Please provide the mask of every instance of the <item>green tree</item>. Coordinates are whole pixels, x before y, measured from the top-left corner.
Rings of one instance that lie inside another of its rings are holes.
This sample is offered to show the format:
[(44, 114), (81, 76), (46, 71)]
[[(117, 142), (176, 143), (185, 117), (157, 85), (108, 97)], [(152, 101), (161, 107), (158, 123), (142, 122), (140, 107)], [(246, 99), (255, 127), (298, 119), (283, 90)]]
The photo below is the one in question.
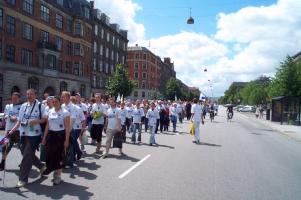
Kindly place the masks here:
[(221, 98), (220, 102), (224, 104), (229, 103), (237, 104), (242, 101), (241, 91), (246, 85), (248, 83), (244, 82), (235, 82), (231, 84), (228, 90), (225, 91), (225, 95)]
[(176, 78), (173, 77), (171, 78), (167, 81), (165, 92), (165, 97), (170, 100), (174, 100), (176, 94), (177, 98), (181, 98), (182, 97), (182, 93), (178, 82)]
[(129, 80), (129, 78), (127, 70), (120, 64), (119, 64), (117, 65), (116, 66), (116, 70), (112, 77), (110, 77), (108, 83), (106, 87), (106, 91), (107, 95), (114, 96), (118, 96), (118, 94), (125, 96), (123, 97), (129, 96), (132, 92), (135, 86), (135, 83), (131, 80)]
[(297, 96), (301, 95), (301, 64), (300, 60), (296, 61), (292, 58), (288, 56), (281, 64), (276, 73), (275, 78), (273, 78), (271, 83), (269, 87), (269, 94), (271, 97), (284, 96)]

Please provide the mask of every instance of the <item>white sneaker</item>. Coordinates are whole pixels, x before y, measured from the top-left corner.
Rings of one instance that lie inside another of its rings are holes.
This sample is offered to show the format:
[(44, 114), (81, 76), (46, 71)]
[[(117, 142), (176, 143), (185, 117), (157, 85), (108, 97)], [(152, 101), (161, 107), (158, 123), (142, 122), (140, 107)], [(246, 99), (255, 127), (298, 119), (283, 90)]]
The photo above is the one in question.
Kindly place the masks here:
[(61, 183), (62, 179), (61, 181), (61, 177), (57, 176), (59, 177), (55, 177), (53, 180), (53, 185), (57, 185)]
[(20, 179), (16, 185), (16, 188), (20, 188), (25, 186), (27, 183), (23, 181), (20, 181)]

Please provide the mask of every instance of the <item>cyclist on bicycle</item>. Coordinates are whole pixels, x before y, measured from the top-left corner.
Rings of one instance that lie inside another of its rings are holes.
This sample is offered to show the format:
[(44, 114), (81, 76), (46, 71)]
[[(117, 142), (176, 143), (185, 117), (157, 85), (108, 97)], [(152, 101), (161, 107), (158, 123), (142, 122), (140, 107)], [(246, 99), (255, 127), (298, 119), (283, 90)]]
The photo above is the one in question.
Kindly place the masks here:
[(232, 119), (233, 117), (233, 113), (234, 115), (233, 110), (233, 105), (231, 105), (227, 107), (227, 115), (228, 119)]

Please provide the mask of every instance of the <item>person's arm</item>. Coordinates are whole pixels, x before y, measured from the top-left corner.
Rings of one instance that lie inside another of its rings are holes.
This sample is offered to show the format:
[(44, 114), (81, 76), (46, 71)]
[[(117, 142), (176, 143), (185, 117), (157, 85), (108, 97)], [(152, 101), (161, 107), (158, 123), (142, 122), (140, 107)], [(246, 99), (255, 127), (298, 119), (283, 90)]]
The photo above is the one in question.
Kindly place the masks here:
[(42, 141), (42, 145), (45, 145), (46, 143), (46, 139), (48, 134), (49, 128), (49, 121), (47, 120), (45, 128), (44, 135)]
[(66, 116), (64, 119), (65, 133), (65, 137), (64, 148), (66, 152), (67, 150), (67, 149), (69, 145), (69, 141), (71, 130), (71, 124), (70, 120), (71, 122), (70, 116)]

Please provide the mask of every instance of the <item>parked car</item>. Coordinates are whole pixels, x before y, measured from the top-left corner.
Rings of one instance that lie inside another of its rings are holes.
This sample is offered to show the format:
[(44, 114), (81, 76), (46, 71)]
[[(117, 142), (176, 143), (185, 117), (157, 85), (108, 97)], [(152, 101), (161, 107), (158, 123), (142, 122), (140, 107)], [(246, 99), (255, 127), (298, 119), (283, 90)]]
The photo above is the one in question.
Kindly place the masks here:
[(0, 130), (4, 130), (5, 128), (5, 124), (4, 113), (0, 113)]
[(257, 109), (253, 106), (245, 106), (243, 107), (237, 111), (241, 112), (255, 112), (256, 110)]

